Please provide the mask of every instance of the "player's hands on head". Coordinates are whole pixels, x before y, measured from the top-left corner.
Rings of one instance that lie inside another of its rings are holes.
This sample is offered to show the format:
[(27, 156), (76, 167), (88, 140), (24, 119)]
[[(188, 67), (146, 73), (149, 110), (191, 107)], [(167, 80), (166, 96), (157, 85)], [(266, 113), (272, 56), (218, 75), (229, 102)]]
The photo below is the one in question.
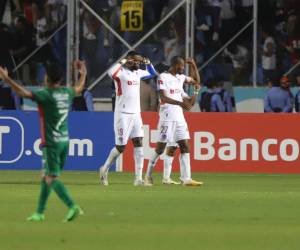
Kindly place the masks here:
[(7, 78), (8, 76), (8, 72), (7, 68), (0, 67), (0, 79), (4, 79), (3, 80)]
[(150, 65), (151, 63), (150, 59), (148, 58), (143, 58), (142, 63), (146, 65)]

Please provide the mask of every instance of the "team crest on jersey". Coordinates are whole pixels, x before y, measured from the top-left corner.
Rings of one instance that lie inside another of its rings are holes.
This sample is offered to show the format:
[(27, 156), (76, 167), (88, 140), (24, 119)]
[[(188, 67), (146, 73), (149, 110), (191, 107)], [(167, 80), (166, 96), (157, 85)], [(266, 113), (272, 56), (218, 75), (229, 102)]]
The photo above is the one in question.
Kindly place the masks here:
[(136, 81), (127, 81), (127, 84), (130, 85), (138, 85), (138, 82)]

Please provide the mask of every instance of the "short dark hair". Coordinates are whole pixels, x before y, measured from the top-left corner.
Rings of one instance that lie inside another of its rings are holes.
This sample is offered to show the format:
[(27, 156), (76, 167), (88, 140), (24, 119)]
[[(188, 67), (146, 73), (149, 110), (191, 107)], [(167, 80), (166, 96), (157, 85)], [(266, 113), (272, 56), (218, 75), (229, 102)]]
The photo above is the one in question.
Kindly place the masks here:
[(171, 64), (171, 66), (173, 66), (180, 63), (180, 61), (184, 60), (183, 61), (185, 60), (180, 56), (175, 56), (173, 57), (172, 57), (170, 62)]
[(133, 51), (129, 51), (126, 56), (127, 57), (131, 57), (135, 56), (140, 55), (138, 52), (131, 50)]
[(210, 89), (218, 86), (218, 81), (216, 77), (215, 77), (208, 79), (205, 85), (208, 89)]
[(49, 83), (57, 83), (61, 81), (63, 77), (63, 72), (60, 66), (56, 63), (48, 63), (46, 66), (46, 71)]

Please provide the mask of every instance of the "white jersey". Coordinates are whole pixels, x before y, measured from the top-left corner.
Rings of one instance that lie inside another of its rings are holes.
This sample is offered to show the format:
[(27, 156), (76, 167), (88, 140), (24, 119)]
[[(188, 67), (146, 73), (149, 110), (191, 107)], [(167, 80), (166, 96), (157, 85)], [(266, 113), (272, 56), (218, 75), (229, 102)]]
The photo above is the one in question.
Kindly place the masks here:
[[(158, 79), (158, 90), (162, 90), (164, 91), (166, 96), (174, 100), (182, 102), (183, 98), (189, 96), (183, 91), (183, 86), (186, 81), (190, 81), (190, 77), (185, 76), (187, 75), (179, 74), (173, 75), (170, 73), (166, 72), (161, 74), (160, 75)], [(159, 112), (161, 121), (185, 121), (182, 108), (180, 106), (161, 102), (160, 105), (160, 110)]]
[(114, 80), (116, 91), (115, 112), (121, 112), (130, 114), (139, 113), (141, 112), (140, 105), (140, 80), (142, 77), (149, 76), (149, 72), (145, 70), (140, 69), (132, 71), (122, 66), (119, 62), (109, 69), (108, 73), (110, 77)]

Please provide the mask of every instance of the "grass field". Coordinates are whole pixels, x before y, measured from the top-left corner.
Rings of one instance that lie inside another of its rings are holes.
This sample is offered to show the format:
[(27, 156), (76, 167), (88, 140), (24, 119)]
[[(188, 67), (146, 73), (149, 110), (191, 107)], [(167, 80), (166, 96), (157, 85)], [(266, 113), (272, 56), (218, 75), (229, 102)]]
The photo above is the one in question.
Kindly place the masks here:
[(134, 187), (132, 184), (133, 174), (115, 173), (110, 175), (111, 185), (107, 187), (99, 186), (96, 172), (63, 172), (63, 178), (73, 196), (85, 211), (85, 215), (70, 223), (61, 223), (67, 210), (53, 192), (50, 198), (45, 222), (40, 223), (26, 222), (25, 218), (35, 210), (39, 186), (39, 173), (32, 171), (0, 171), (0, 249), (7, 250), (54, 250), (64, 249), (69, 250), (120, 249), (131, 250), (148, 249), (175, 250), (179, 249), (230, 250), (295, 250), (300, 250), (300, 175), (244, 175), (222, 174), (194, 174), (194, 178), (203, 180), (206, 184), (200, 188), (196, 188), (177, 186), (163, 186), (158, 183), (160, 177), (156, 174), (157, 185), (153, 187)]

